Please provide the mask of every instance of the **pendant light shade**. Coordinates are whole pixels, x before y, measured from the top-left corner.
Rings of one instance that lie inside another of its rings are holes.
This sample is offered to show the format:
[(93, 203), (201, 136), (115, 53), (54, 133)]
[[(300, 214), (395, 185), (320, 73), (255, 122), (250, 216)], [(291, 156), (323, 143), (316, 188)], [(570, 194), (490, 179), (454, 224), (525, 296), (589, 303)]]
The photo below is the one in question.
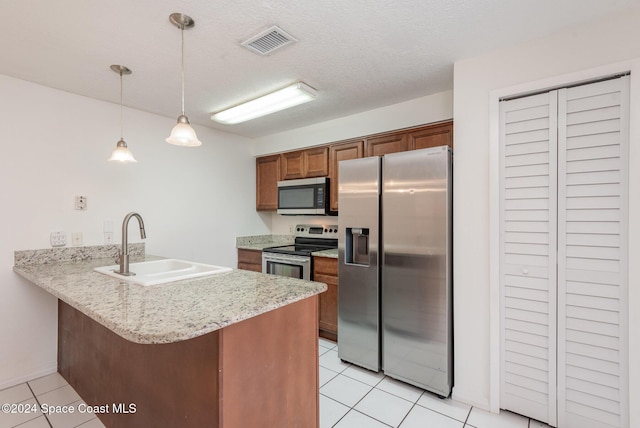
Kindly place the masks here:
[(203, 144), (198, 139), (195, 131), (190, 125), (188, 118), (185, 114), (184, 89), (184, 30), (191, 28), (195, 25), (194, 20), (188, 16), (180, 13), (174, 13), (169, 16), (170, 22), (181, 30), (181, 66), (182, 72), (181, 76), (182, 86), (182, 108), (181, 115), (178, 116), (177, 123), (172, 130), (170, 136), (165, 141), (170, 144), (187, 147), (195, 147)]
[(113, 151), (108, 161), (117, 161), (123, 163), (136, 163), (137, 161), (131, 152), (128, 148), (126, 142), (122, 139), (120, 139), (117, 144), (117, 147)]
[(132, 154), (123, 138), (123, 87), (122, 76), (125, 75), (132, 74), (131, 70), (124, 66), (118, 65), (110, 65), (111, 70), (119, 74), (120, 76), (120, 115), (121, 135), (116, 147), (107, 161), (125, 163), (136, 163), (137, 161)]
[(170, 136), (166, 140), (168, 143), (181, 146), (190, 147), (200, 146), (201, 142), (199, 141), (195, 132), (189, 123), (187, 116), (181, 114), (178, 118), (178, 122), (172, 130)]

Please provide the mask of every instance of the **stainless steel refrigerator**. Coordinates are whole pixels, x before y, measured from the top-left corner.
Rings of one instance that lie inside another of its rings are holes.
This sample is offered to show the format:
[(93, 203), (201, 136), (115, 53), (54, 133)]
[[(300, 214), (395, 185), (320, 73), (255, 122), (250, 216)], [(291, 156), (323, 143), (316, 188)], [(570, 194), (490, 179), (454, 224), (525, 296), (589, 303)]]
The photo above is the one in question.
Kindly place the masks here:
[(445, 397), (450, 395), (453, 380), (452, 371), (452, 160), (450, 148), (438, 147), (339, 162), (339, 255), (338, 352), (340, 359), (377, 372), (382, 370), (389, 376), (423, 388)]

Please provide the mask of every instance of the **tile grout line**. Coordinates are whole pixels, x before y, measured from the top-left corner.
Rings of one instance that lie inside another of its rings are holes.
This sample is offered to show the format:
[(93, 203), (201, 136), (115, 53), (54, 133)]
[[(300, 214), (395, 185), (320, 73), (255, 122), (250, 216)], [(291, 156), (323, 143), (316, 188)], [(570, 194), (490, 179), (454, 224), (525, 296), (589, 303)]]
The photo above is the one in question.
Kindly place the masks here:
[[(31, 385), (27, 382), (26, 381), (27, 386), (31, 392), (34, 398), (38, 404), (39, 408), (41, 408), (42, 404), (41, 404), (39, 399), (31, 387)], [(50, 428), (54, 427), (53, 426), (46, 414), (41, 412), (44, 416), (46, 421)]]
[(399, 427), (402, 425), (408, 416), (415, 407), (417, 404), (419, 400), (424, 394), (425, 392), (423, 391), (418, 398), (413, 404), (412, 406), (407, 413), (403, 418), (398, 426)]
[[(469, 417), (473, 406), (471, 406), (464, 421), (461, 421), (450, 415), (441, 412), (432, 408), (422, 405), (418, 404), (419, 399), (417, 400), (415, 404), (420, 407), (428, 410), (451, 419), (455, 420), (455, 421), (463, 423), (463, 428), (466, 426)], [(424, 390), (420, 397), (420, 399), (423, 395), (428, 394), (432, 394), (432, 393), (426, 390)], [(442, 400), (450, 400), (450, 398), (439, 398)]]
[[(411, 403), (411, 401), (397, 394), (377, 388), (384, 379), (389, 378), (386, 374), (384, 377), (377, 382), (359, 401), (349, 408), (349, 410), (331, 427), (334, 427), (352, 410), (371, 418), (385, 425), (390, 426), (384, 422), (381, 421), (370, 415), (362, 412), (355, 408), (361, 401), (375, 389), (381, 392), (389, 394), (395, 397)], [(419, 400), (430, 391), (422, 390), (417, 400), (413, 402), (411, 407), (400, 423), (400, 425), (403, 423), (411, 411), (417, 406), (453, 420), (454, 421), (462, 423), (462, 428), (466, 427), (473, 407), (471, 406), (463, 422), (449, 415), (428, 407), (418, 404)], [(350, 379), (361, 383), (368, 386), (372, 386), (367, 383), (348, 375), (344, 372), (350, 367), (347, 367), (327, 381), (324, 386), (341, 375)], [(345, 405), (345, 404), (326, 395), (322, 394), (326, 397), (340, 404)], [(349, 363), (351, 367), (367, 370), (353, 364)], [(335, 373), (335, 371), (326, 367), (322, 366), (322, 367)], [(332, 348), (326, 350), (336, 350), (337, 345)]]
[(329, 369), (325, 367), (322, 367), (326, 370), (332, 371), (332, 372), (336, 374), (330, 379), (322, 385), (319, 388), (319, 389), (330, 382), (338, 376), (341, 374), (339, 373), (337, 373), (332, 370)]
[(467, 427), (467, 424), (474, 406), (470, 406), (470, 408), (466, 418), (465, 417), (465, 421), (463, 423), (463, 428)]
[[(370, 386), (371, 389), (359, 400), (352, 406), (350, 406), (350, 409), (332, 426), (334, 427), (352, 410), (362, 414), (388, 426), (388, 425), (383, 422), (378, 420), (379, 419), (374, 418), (370, 415), (367, 415), (363, 413), (354, 408), (368, 395), (375, 389), (375, 386), (371, 386), (367, 384), (356, 379), (353, 379), (348, 376), (344, 375), (342, 375), (350, 379), (368, 386)], [(379, 384), (382, 380), (381, 380), (377, 383)], [(339, 373), (340, 376), (343, 373)]]
[[(352, 409), (353, 408), (349, 408), (345, 414), (341, 417), (331, 426), (332, 428), (336, 426)], [(342, 403), (337, 400), (333, 399), (333, 398), (323, 394), (319, 394), (322, 395), (326, 398), (331, 400), (346, 407), (349, 407)]]
[[(394, 428), (393, 426), (386, 423), (370, 415), (358, 410), (358, 409), (353, 408), (349, 410), (351, 410), (367, 417), (381, 423), (382, 424), (388, 427)], [(347, 414), (349, 413), (348, 411)]]
[[(372, 387), (372, 388), (376, 389), (379, 384), (386, 378), (386, 375), (376, 383), (374, 385), (370, 385), (358, 379), (356, 379), (344, 373), (349, 367), (348, 367), (340, 373), (337, 374), (342, 375), (350, 379), (354, 380)], [(355, 367), (359, 369), (363, 369), (362, 368), (358, 366), (353, 365), (350, 367)], [(395, 396), (395, 394), (388, 393), (390, 394)], [(387, 391), (379, 390), (385, 392)], [(401, 398), (403, 397), (398, 397)]]
[[(77, 394), (80, 399), (67, 404), (68, 406), (77, 402), (83, 402), (84, 400), (75, 390), (65, 379), (65, 385), (60, 386), (49, 391), (47, 391), (39, 395), (43, 395), (62, 388), (68, 386), (70, 386), (75, 393)], [(27, 382), (27, 385), (31, 391), (36, 400), (40, 406), (42, 405), (38, 397), (33, 390)], [(90, 419), (79, 424), (73, 428), (78, 428), (94, 419), (100, 419), (94, 415), (94, 418)], [(42, 413), (45, 417), (45, 419), (49, 425), (50, 428), (54, 428), (52, 423), (46, 414)], [(14, 428), (19, 428), (19, 426), (18, 426)]]

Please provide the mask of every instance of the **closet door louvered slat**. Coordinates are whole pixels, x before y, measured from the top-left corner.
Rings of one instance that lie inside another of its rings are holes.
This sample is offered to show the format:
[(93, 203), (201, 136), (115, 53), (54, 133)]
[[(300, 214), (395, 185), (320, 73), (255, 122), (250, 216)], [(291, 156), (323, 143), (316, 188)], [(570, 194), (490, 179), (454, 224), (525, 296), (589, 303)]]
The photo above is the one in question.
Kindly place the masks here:
[(501, 406), (505, 408), (545, 422), (556, 423), (556, 256), (557, 238), (556, 234), (557, 188), (557, 101), (555, 92), (502, 102), (500, 115), (502, 163), (501, 168), (501, 305), (502, 309), (501, 342)]
[(558, 91), (559, 120), (558, 127), (558, 411), (558, 427), (626, 427), (628, 406), (626, 399), (628, 364), (627, 360), (626, 297), (627, 180), (628, 122), (628, 76)]

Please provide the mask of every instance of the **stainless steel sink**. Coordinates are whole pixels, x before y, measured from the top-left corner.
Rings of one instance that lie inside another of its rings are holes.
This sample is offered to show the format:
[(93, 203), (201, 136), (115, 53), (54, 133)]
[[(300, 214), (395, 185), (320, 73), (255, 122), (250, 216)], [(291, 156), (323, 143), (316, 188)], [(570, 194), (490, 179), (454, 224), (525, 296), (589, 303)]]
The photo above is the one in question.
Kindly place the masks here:
[(130, 264), (130, 271), (136, 275), (128, 276), (124, 276), (117, 273), (119, 269), (120, 265), (114, 265), (96, 268), (95, 271), (128, 282), (145, 286), (148, 286), (218, 274), (232, 271), (232, 268), (173, 259), (161, 259), (161, 260), (133, 263)]

